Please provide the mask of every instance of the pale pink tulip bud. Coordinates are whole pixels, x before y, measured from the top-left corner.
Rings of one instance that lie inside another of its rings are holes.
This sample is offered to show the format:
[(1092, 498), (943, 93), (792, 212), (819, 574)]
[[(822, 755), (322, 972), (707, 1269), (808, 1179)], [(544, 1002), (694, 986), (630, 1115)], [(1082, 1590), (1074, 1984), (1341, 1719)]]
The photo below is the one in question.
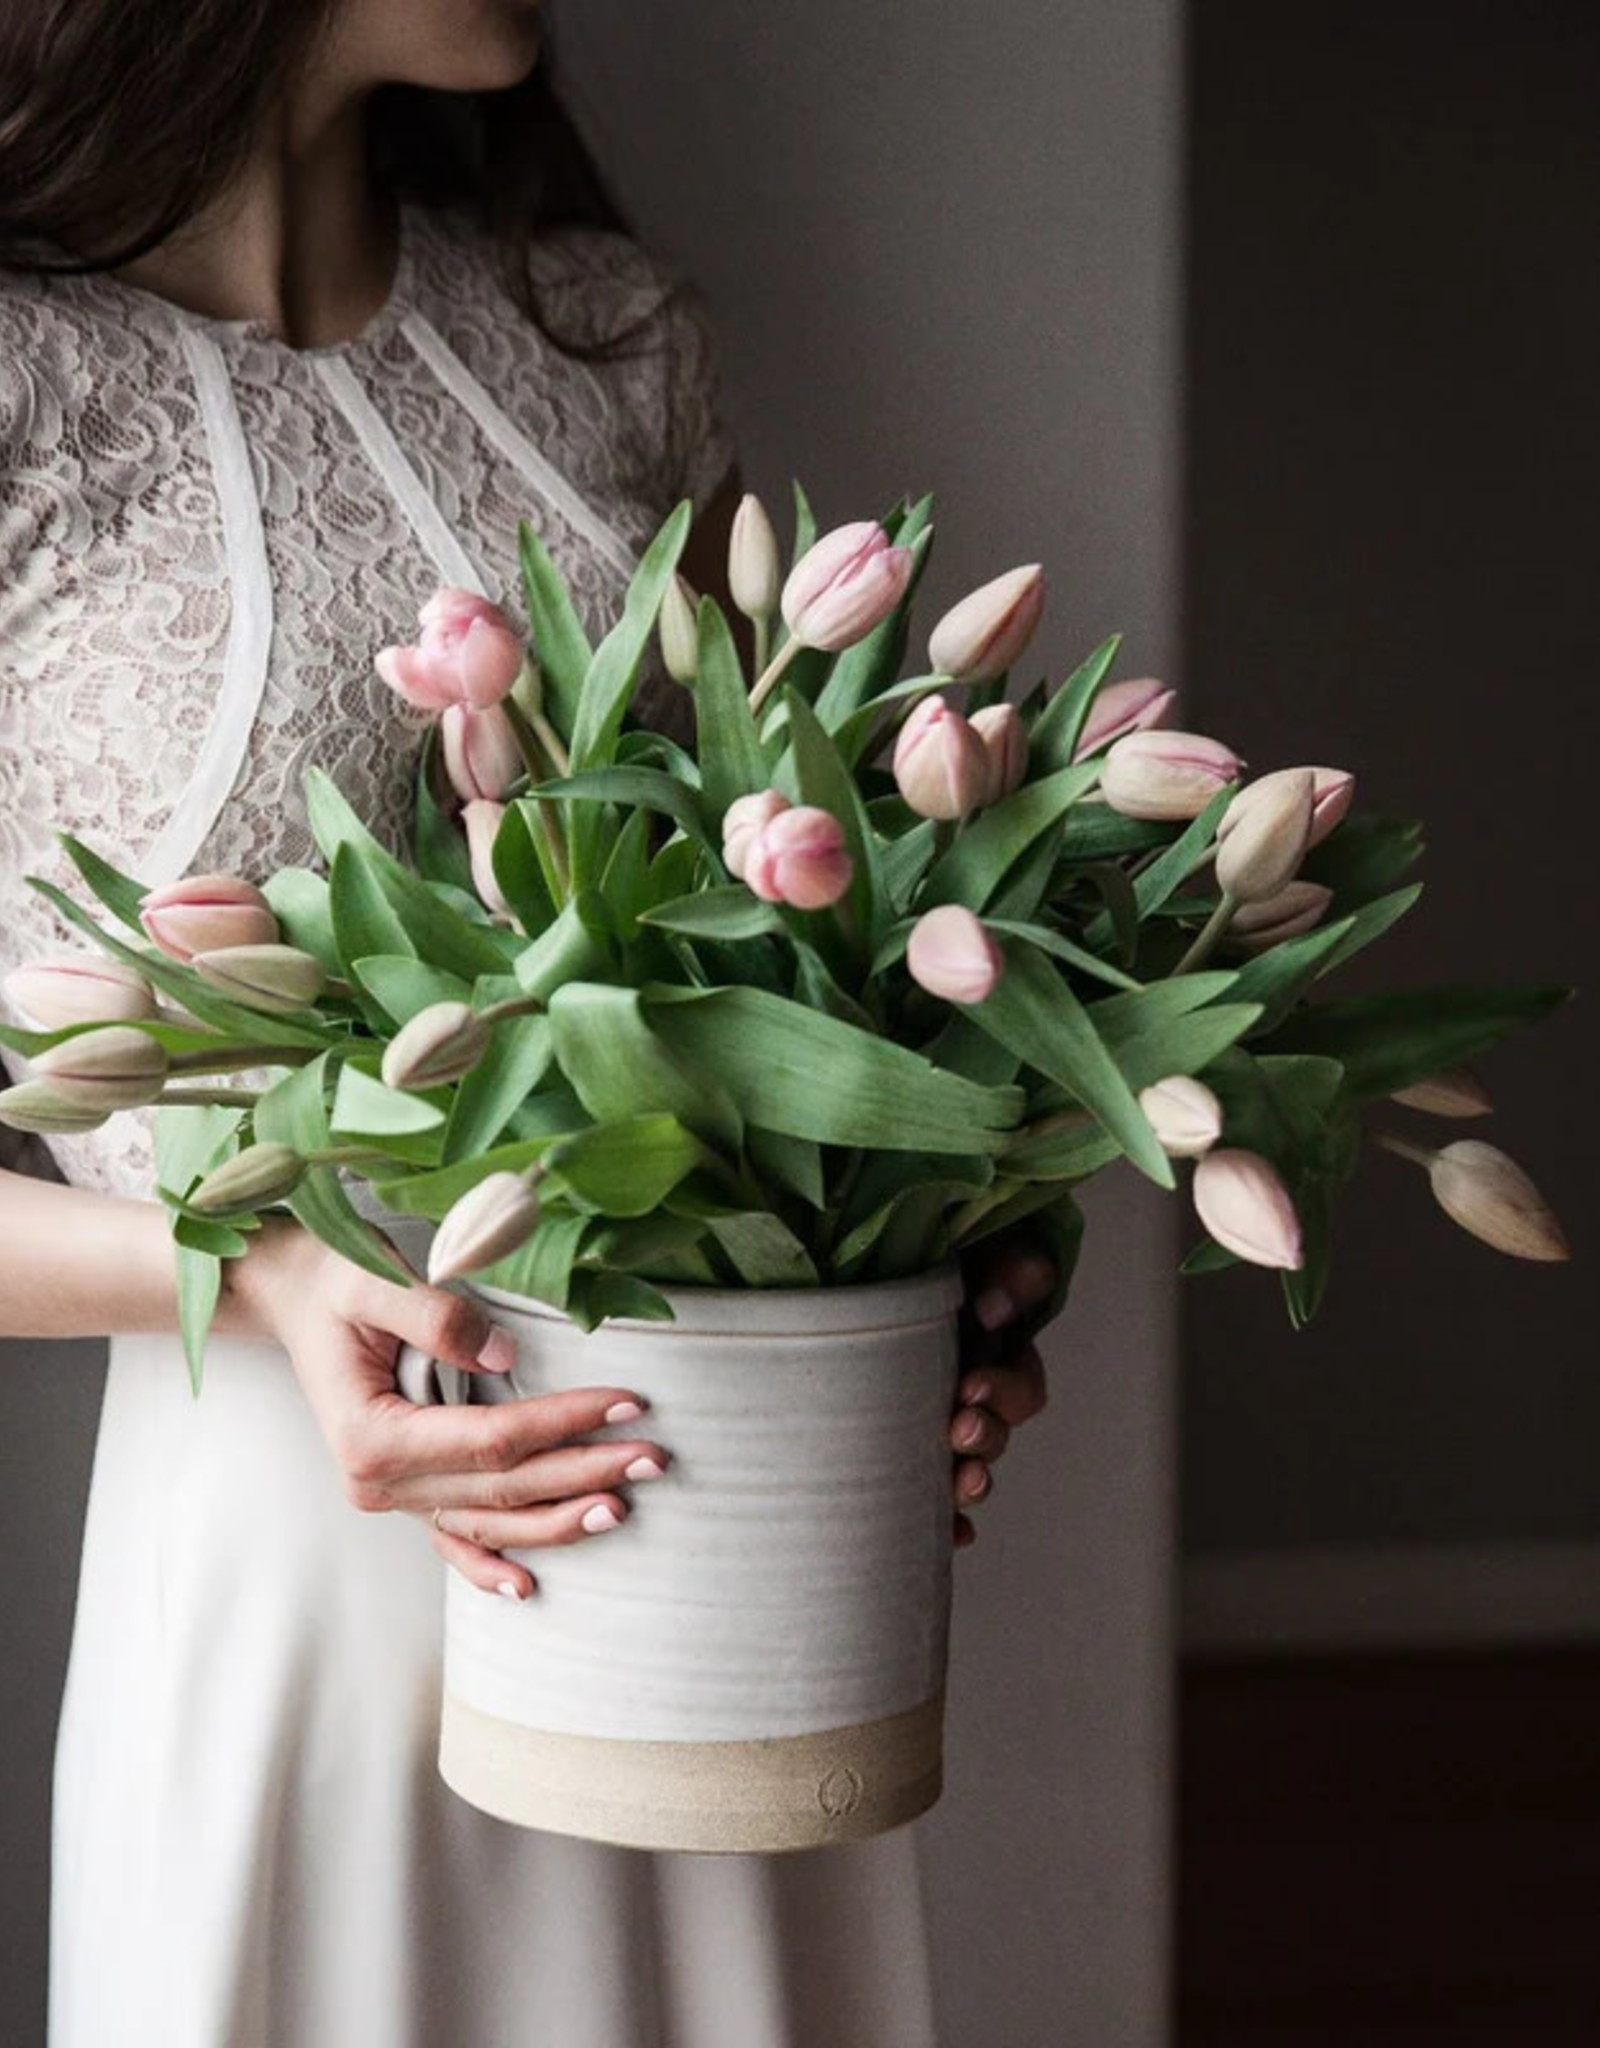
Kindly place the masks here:
[(1309, 770), (1269, 778), (1270, 785), (1236, 816), (1239, 798), (1234, 799), (1218, 825), (1215, 873), (1220, 890), (1240, 905), (1269, 900), (1279, 895), (1297, 873), (1306, 850), (1312, 818), (1315, 784)]
[(4, 990), (9, 1001), (34, 1029), (50, 1031), (82, 1023), (101, 1021), (110, 1022), (156, 1015), (156, 1005), (151, 987), (137, 971), (118, 961), (64, 952), (21, 965), (4, 977)]
[(0, 1123), (21, 1131), (46, 1135), (69, 1135), (95, 1129), (106, 1121), (107, 1112), (72, 1102), (41, 1080), (26, 1080), (0, 1091)]
[(839, 527), (815, 542), (790, 572), (781, 592), (781, 612), (795, 640), (805, 647), (836, 652), (859, 642), (892, 612), (907, 588), (914, 565), (912, 550), (893, 546), (879, 524), (864, 520)]
[(1478, 1076), (1464, 1066), (1442, 1071), (1408, 1087), (1394, 1092), (1390, 1099), (1404, 1106), (1424, 1113), (1453, 1118), (1470, 1118), (1492, 1113), (1493, 1103), (1486, 1088)]
[(167, 1052), (154, 1038), (132, 1026), (118, 1024), (80, 1034), (39, 1052), (31, 1062), (31, 1074), (72, 1105), (103, 1112), (148, 1104), (158, 1098), (170, 1067)]
[(441, 752), (447, 778), (457, 795), (467, 802), (477, 799), (503, 800), (525, 767), (513, 726), (502, 706), (494, 704), (480, 710), (453, 703), (442, 714), (439, 730)]
[(1320, 923), (1332, 899), (1332, 891), (1319, 884), (1297, 879), (1269, 898), (1241, 905), (1228, 927), (1228, 938), (1247, 953), (1259, 953), (1284, 940), (1305, 933)]
[(1145, 729), (1127, 734), (1112, 745), (1106, 759), (1099, 789), (1112, 809), (1132, 818), (1162, 821), (1187, 820), (1199, 815), (1216, 794), (1238, 778), (1241, 764), (1230, 748), (1210, 738), (1184, 732)]
[(745, 852), (743, 880), (762, 900), (783, 902), (809, 911), (831, 905), (844, 895), (852, 880), (852, 862), (841, 823), (830, 813), (815, 806), (801, 805), (788, 807), (759, 829)]
[(1142, 678), (1120, 682), (1103, 687), (1093, 701), (1075, 751), (1074, 760), (1082, 760), (1131, 732), (1167, 727), (1177, 702), (1177, 692), (1154, 678)]
[(477, 1065), (488, 1045), (490, 1026), (466, 1003), (446, 999), (427, 1006), (406, 1022), (383, 1052), (380, 1071), (384, 1085), (396, 1090), (422, 1090), (456, 1081)]
[(761, 500), (753, 493), (745, 493), (735, 514), (729, 542), (729, 588), (734, 604), (742, 614), (753, 620), (770, 619), (778, 607), (783, 578), (781, 558), (776, 536)]
[(929, 640), (929, 664), (932, 671), (958, 683), (978, 683), (995, 679), (1005, 673), (1024, 652), (1039, 625), (1044, 603), (1045, 578), (1038, 564), (1019, 567), (1003, 573), (964, 597), (939, 620)]
[(658, 636), (663, 664), (672, 679), (685, 687), (693, 686), (698, 674), (698, 634), (695, 593), (682, 574), (675, 574), (664, 594), (658, 621)]
[(982, 737), (972, 724), (937, 694), (920, 702), (901, 728), (893, 754), (893, 772), (902, 797), (919, 816), (942, 820), (959, 819), (986, 801), (991, 783), (990, 755)]
[(1189, 1076), (1175, 1074), (1145, 1088), (1139, 1095), (1139, 1102), (1163, 1150), (1171, 1157), (1199, 1157), (1210, 1151), (1222, 1133), (1222, 1108), (1215, 1093), (1201, 1081)]
[(723, 861), (729, 873), (739, 880), (743, 878), (750, 845), (762, 828), (790, 806), (788, 799), (774, 788), (737, 797), (729, 806), (723, 818)]
[(297, 1187), (308, 1164), (293, 1147), (277, 1141), (264, 1141), (248, 1146), (208, 1174), (187, 1198), (189, 1207), (207, 1215), (250, 1212), (284, 1200)]
[(525, 645), (500, 608), (475, 593), (447, 587), (437, 590), (418, 614), (422, 632), (417, 644), (385, 647), (374, 658), (378, 674), (392, 689), (418, 708), (440, 711), (453, 702), (479, 708), (499, 702), (510, 690), (524, 664)]
[(1571, 1254), (1558, 1220), (1525, 1172), (1507, 1154), (1482, 1141), (1463, 1140), (1442, 1148), (1431, 1161), (1430, 1178), (1434, 1195), (1449, 1216), (1463, 1228), (1497, 1250), (1517, 1258), (1546, 1262), (1566, 1261)]
[(263, 893), (240, 879), (222, 874), (204, 874), (182, 878), (147, 892), (140, 905), (140, 924), (157, 948), (179, 962), (188, 962), (195, 953), (236, 945), (278, 942), (280, 925)]
[(540, 1218), (538, 1193), (518, 1174), (502, 1171), (492, 1172), (461, 1196), (444, 1216), (428, 1249), (427, 1279), (436, 1286), (492, 1264), (519, 1248), (534, 1234)]
[(967, 721), (983, 742), (988, 759), (990, 773), (984, 803), (992, 803), (1014, 792), (1021, 784), (1026, 774), (1028, 759), (1028, 742), (1025, 727), (1016, 706), (1007, 701), (974, 711)]
[(1303, 1263), (1301, 1225), (1286, 1187), (1272, 1164), (1257, 1154), (1243, 1149), (1212, 1150), (1196, 1163), (1192, 1197), (1203, 1226), (1216, 1242), (1246, 1262), (1273, 1268), (1296, 1271)]
[(1003, 973), (1004, 957), (1001, 949), (973, 912), (961, 905), (947, 903), (924, 913), (913, 927), (908, 940), (906, 962), (912, 978), (932, 994), (964, 1005), (983, 1001), (992, 993)]
[(1307, 850), (1317, 845), (1331, 833), (1349, 811), (1354, 796), (1355, 778), (1346, 771), (1323, 767), (1281, 769), (1260, 777), (1237, 793), (1219, 828), (1219, 841), (1247, 818), (1256, 806), (1272, 803), (1283, 786), (1293, 786), (1299, 777), (1310, 775), (1313, 783), (1313, 798)]
[(321, 964), (313, 955), (287, 944), (269, 943), (221, 948), (194, 954), (189, 965), (207, 982), (238, 1002), (269, 1012), (291, 1012), (313, 1005), (325, 986), (326, 976)]
[(504, 804), (488, 799), (472, 799), (465, 804), (461, 816), (465, 833), (474, 888), (485, 906), (493, 913), (504, 916), (511, 915), (511, 907), (500, 888), (492, 863), (493, 846), (507, 808)]

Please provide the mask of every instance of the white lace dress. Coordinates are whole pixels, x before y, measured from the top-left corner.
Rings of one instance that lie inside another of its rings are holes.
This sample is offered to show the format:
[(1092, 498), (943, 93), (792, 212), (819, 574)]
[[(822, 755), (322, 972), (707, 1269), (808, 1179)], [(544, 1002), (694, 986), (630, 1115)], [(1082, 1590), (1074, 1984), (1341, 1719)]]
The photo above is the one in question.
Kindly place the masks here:
[[(435, 1764), (444, 1568), (413, 1518), (355, 1513), (279, 1348), (214, 1338), (200, 1400), (191, 1398), (176, 1338), (113, 1337), (56, 1760), (50, 2048), (927, 2048), (933, 2038), (913, 1827), (860, 1845), (773, 1858), (652, 1855), (519, 1830), (481, 1815), (442, 1786)], [(256, 877), (286, 863), (320, 865), (303, 821), (302, 773), (320, 762), (389, 845), (404, 850), (421, 719), (373, 675), (372, 651), (413, 637), (417, 609), (440, 581), (481, 587), (522, 621), (515, 523), (528, 516), (571, 581), (591, 635), (610, 624), (637, 554), (683, 495), (705, 504), (733, 454), (717, 410), (715, 346), (702, 305), (631, 239), (591, 228), (547, 233), (537, 251), (553, 328), (594, 339), (643, 323), (618, 360), (587, 366), (546, 338), (503, 291), (489, 245), (460, 218), (407, 207), (392, 297), (355, 341), (295, 350), (259, 322), (206, 318), (115, 279), (0, 275), (0, 969), (75, 938), (21, 878), (44, 874), (87, 900), (51, 835), (67, 827), (146, 882), (217, 868)], [(6, 1164), (126, 1195), (152, 1192), (148, 1112), (45, 1146), (0, 1130)]]

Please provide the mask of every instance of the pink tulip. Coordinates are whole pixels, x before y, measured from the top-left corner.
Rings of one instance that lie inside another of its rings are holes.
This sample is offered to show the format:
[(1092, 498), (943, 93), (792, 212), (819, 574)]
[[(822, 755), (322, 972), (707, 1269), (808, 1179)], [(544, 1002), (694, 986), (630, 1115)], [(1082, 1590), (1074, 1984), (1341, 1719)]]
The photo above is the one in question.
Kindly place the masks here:
[(746, 850), (743, 879), (755, 894), (765, 900), (810, 910), (828, 906), (844, 895), (852, 880), (852, 863), (841, 824), (832, 814), (815, 806), (801, 805), (786, 808), (758, 830)]
[(446, 774), (453, 789), (465, 801), (503, 799), (525, 767), (514, 729), (502, 705), (495, 703), (477, 709), (458, 703), (447, 706), (440, 719), (440, 746)]
[(1322, 919), (1332, 899), (1332, 891), (1322, 885), (1297, 879), (1268, 898), (1241, 905), (1228, 926), (1228, 938), (1248, 953), (1259, 953), (1282, 941), (1313, 929)]
[(1311, 824), (1306, 850), (1322, 842), (1346, 816), (1353, 800), (1355, 780), (1347, 771), (1324, 767), (1276, 770), (1246, 785), (1235, 797), (1219, 828), (1218, 839), (1223, 839), (1259, 805), (1271, 803), (1277, 790), (1292, 783), (1295, 778), (1309, 773), (1313, 786)]
[(1121, 682), (1104, 687), (1093, 701), (1073, 758), (1080, 761), (1132, 732), (1167, 727), (1177, 702), (1177, 692), (1152, 677)]
[(158, 949), (177, 961), (188, 962), (194, 954), (233, 946), (276, 943), (280, 938), (279, 924), (265, 896), (251, 885), (235, 877), (219, 874), (203, 874), (184, 878), (149, 891), (142, 900), (139, 915), (143, 929)]
[(988, 799), (992, 776), (989, 752), (980, 733), (937, 694), (921, 701), (900, 729), (893, 755), (893, 770), (900, 793), (909, 806), (922, 817), (944, 820), (959, 819)]
[(1014, 568), (973, 591), (945, 614), (935, 627), (929, 643), (929, 666), (934, 672), (960, 683), (976, 683), (995, 679), (1006, 672), (1023, 653), (1037, 629), (1044, 605), (1045, 585), (1042, 568), (1038, 564)]
[(743, 879), (749, 847), (759, 831), (774, 818), (790, 807), (789, 800), (778, 791), (771, 788), (736, 798), (729, 806), (723, 818), (723, 861), (730, 874), (739, 879)]
[(1028, 762), (1028, 738), (1021, 717), (1014, 704), (1003, 702), (974, 711), (967, 722), (984, 743), (989, 765), (989, 782), (983, 802), (992, 803), (1014, 792), (1025, 778)]
[(1199, 815), (1218, 792), (1237, 779), (1241, 764), (1230, 748), (1210, 738), (1185, 732), (1138, 730), (1114, 742), (1107, 756), (1099, 788), (1111, 808), (1128, 817), (1162, 821), (1187, 820)]
[(1303, 1264), (1302, 1228), (1287, 1189), (1272, 1164), (1255, 1153), (1238, 1148), (1211, 1151), (1196, 1164), (1192, 1196), (1202, 1224), (1215, 1241), (1244, 1261), (1272, 1268), (1297, 1271)]
[(930, 910), (918, 919), (909, 936), (906, 959), (911, 977), (932, 994), (953, 1002), (968, 1004), (984, 1001), (993, 991), (1003, 972), (1005, 956), (974, 913), (960, 904), (946, 904)]
[(491, 799), (477, 798), (466, 801), (460, 818), (465, 833), (474, 888), (485, 906), (496, 915), (510, 915), (510, 906), (499, 886), (492, 864), (493, 846), (506, 810), (506, 805)]
[(877, 522), (863, 521), (839, 527), (815, 542), (789, 573), (781, 594), (781, 612), (795, 640), (803, 646), (835, 652), (859, 642), (896, 608), (908, 585), (914, 564), (912, 550), (893, 546)]
[(5, 976), (3, 985), (8, 1000), (36, 1029), (51, 1031), (86, 1022), (108, 1022), (155, 1016), (156, 1006), (150, 985), (132, 968), (113, 960), (64, 952), (23, 964)]
[(440, 711), (454, 703), (479, 708), (498, 703), (511, 689), (526, 657), (524, 643), (499, 607), (472, 592), (442, 586), (419, 612), (420, 638), (416, 644), (386, 647), (374, 658), (378, 674), (407, 701), (422, 709)]
[(1239, 814), (1237, 796), (1218, 825), (1215, 876), (1221, 892), (1239, 905), (1270, 900), (1279, 895), (1296, 876), (1307, 847), (1315, 796), (1311, 771), (1303, 770), (1265, 779), (1271, 785)]

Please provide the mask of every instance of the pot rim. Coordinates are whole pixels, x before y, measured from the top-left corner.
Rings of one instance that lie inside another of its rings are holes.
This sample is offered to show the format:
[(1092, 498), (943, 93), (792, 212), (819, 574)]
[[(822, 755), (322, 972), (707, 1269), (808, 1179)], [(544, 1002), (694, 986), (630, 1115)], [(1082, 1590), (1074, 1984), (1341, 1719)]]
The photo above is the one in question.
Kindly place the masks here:
[[(943, 1322), (962, 1304), (965, 1291), (958, 1263), (950, 1259), (916, 1274), (883, 1281), (798, 1288), (716, 1287), (651, 1283), (675, 1311), (671, 1322), (639, 1317), (608, 1317), (599, 1329), (736, 1337), (846, 1334)], [(552, 1322), (571, 1323), (567, 1313), (540, 1299), (466, 1277), (465, 1284), (483, 1301)]]

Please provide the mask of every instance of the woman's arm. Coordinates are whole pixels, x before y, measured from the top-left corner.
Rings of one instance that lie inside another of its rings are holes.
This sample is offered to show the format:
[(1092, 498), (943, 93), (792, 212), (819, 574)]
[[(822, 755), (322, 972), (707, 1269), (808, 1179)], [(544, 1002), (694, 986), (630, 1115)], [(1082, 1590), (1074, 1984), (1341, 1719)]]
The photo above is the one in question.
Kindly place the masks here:
[[(624, 1487), (664, 1471), (670, 1454), (649, 1440), (580, 1442), (607, 1423), (636, 1419), (646, 1404), (633, 1390), (609, 1386), (575, 1389), (484, 1406), (415, 1407), (397, 1389), (393, 1364), (404, 1340), (465, 1371), (506, 1371), (515, 1352), (511, 1341), (474, 1302), (444, 1288), (388, 1282), (342, 1258), (289, 1218), (268, 1217), (242, 1257), (225, 1261), (214, 1331), (266, 1339), (281, 1345), (342, 1475), (346, 1497), (359, 1511), (407, 1511), (424, 1520), (436, 1550), (476, 1586), (525, 1598), (536, 1582), (500, 1551), (569, 1543), (617, 1526), (630, 1511)], [(175, 1262), (168, 1224), (161, 1205), (0, 1172), (0, 1335), (58, 1338), (177, 1330)]]

